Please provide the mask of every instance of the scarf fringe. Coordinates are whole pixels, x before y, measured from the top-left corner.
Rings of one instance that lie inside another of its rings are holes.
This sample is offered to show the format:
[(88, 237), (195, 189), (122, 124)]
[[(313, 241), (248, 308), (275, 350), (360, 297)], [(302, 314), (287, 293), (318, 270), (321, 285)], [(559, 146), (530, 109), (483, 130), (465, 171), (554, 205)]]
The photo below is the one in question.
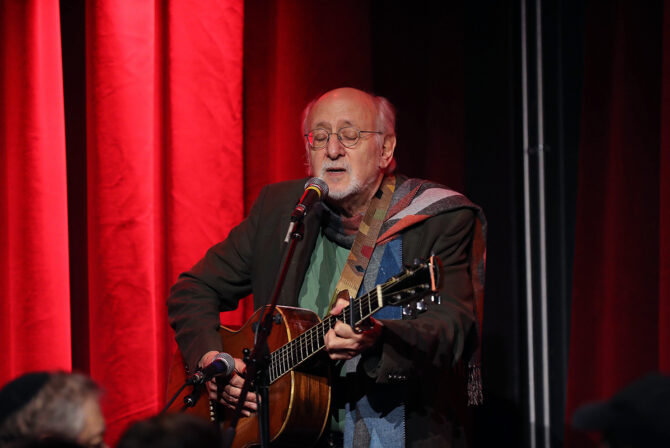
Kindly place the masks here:
[(468, 363), (467, 385), (468, 399), (468, 406), (478, 406), (483, 404), (483, 393), (481, 375), (481, 369), (479, 363), (472, 361)]

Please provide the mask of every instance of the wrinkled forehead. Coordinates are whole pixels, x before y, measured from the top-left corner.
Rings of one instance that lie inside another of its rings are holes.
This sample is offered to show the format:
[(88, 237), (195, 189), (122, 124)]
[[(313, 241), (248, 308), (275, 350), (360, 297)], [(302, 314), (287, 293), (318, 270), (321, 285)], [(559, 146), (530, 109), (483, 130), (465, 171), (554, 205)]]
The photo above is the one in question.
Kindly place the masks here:
[(355, 126), (364, 130), (372, 129), (375, 125), (377, 112), (375, 103), (371, 97), (363, 92), (352, 90), (331, 92), (321, 97), (314, 105), (307, 118), (307, 129), (322, 128), (330, 130), (335, 130), (345, 126)]

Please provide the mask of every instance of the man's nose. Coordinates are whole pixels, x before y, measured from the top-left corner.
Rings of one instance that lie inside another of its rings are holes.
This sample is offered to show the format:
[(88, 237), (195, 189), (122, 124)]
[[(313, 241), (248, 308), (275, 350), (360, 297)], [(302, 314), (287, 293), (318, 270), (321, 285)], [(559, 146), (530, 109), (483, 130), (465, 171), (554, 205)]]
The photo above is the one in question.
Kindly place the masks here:
[(325, 149), (328, 157), (332, 159), (335, 159), (345, 154), (345, 148), (340, 141), (336, 133), (331, 134)]

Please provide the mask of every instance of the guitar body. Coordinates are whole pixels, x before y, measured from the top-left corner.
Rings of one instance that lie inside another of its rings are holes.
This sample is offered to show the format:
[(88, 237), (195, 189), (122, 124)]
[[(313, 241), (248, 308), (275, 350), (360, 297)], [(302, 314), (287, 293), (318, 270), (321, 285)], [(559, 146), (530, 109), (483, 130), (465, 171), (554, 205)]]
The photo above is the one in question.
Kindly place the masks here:
[[(270, 413), (270, 438), (273, 445), (290, 446), (309, 446), (315, 444), (327, 424), (330, 404), (330, 393), (329, 370), (325, 362), (319, 367), (312, 365), (310, 370), (299, 368), (291, 371), (277, 379), (271, 386), (269, 391)], [(277, 307), (272, 331), (268, 340), (269, 348), (271, 352), (284, 345), (319, 322), (318, 315), (308, 310), (290, 307)], [(263, 309), (258, 309), (244, 326), (236, 332), (221, 326), (220, 330), (223, 346), (234, 358), (243, 358), (243, 349), (247, 348), (252, 349), (254, 344), (254, 333)], [(224, 430), (228, 427), (234, 411), (210, 402), (203, 388), (196, 405), (185, 412), (204, 417), (221, 424)], [(246, 447), (260, 444), (259, 437), (257, 413), (249, 417), (242, 417), (238, 423), (233, 447)], [(184, 383), (188, 376), (181, 354), (177, 352), (170, 370), (168, 385), (168, 397), (172, 397)], [(188, 386), (169, 408), (168, 412), (179, 412), (183, 407), (183, 398), (193, 390)]]

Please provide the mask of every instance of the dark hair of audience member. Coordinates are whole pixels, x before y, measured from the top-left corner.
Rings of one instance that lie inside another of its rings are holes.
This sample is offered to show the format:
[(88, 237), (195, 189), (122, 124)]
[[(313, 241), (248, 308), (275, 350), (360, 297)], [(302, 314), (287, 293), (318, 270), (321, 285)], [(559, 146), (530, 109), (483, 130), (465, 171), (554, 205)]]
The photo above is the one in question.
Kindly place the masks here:
[(13, 443), (7, 446), (7, 448), (86, 448), (85, 446), (69, 440), (51, 437), (36, 439), (25, 439), (21, 441)]
[(181, 448), (216, 447), (220, 445), (220, 434), (217, 426), (204, 419), (189, 414), (165, 414), (137, 422), (130, 426), (122, 436), (115, 448)]

